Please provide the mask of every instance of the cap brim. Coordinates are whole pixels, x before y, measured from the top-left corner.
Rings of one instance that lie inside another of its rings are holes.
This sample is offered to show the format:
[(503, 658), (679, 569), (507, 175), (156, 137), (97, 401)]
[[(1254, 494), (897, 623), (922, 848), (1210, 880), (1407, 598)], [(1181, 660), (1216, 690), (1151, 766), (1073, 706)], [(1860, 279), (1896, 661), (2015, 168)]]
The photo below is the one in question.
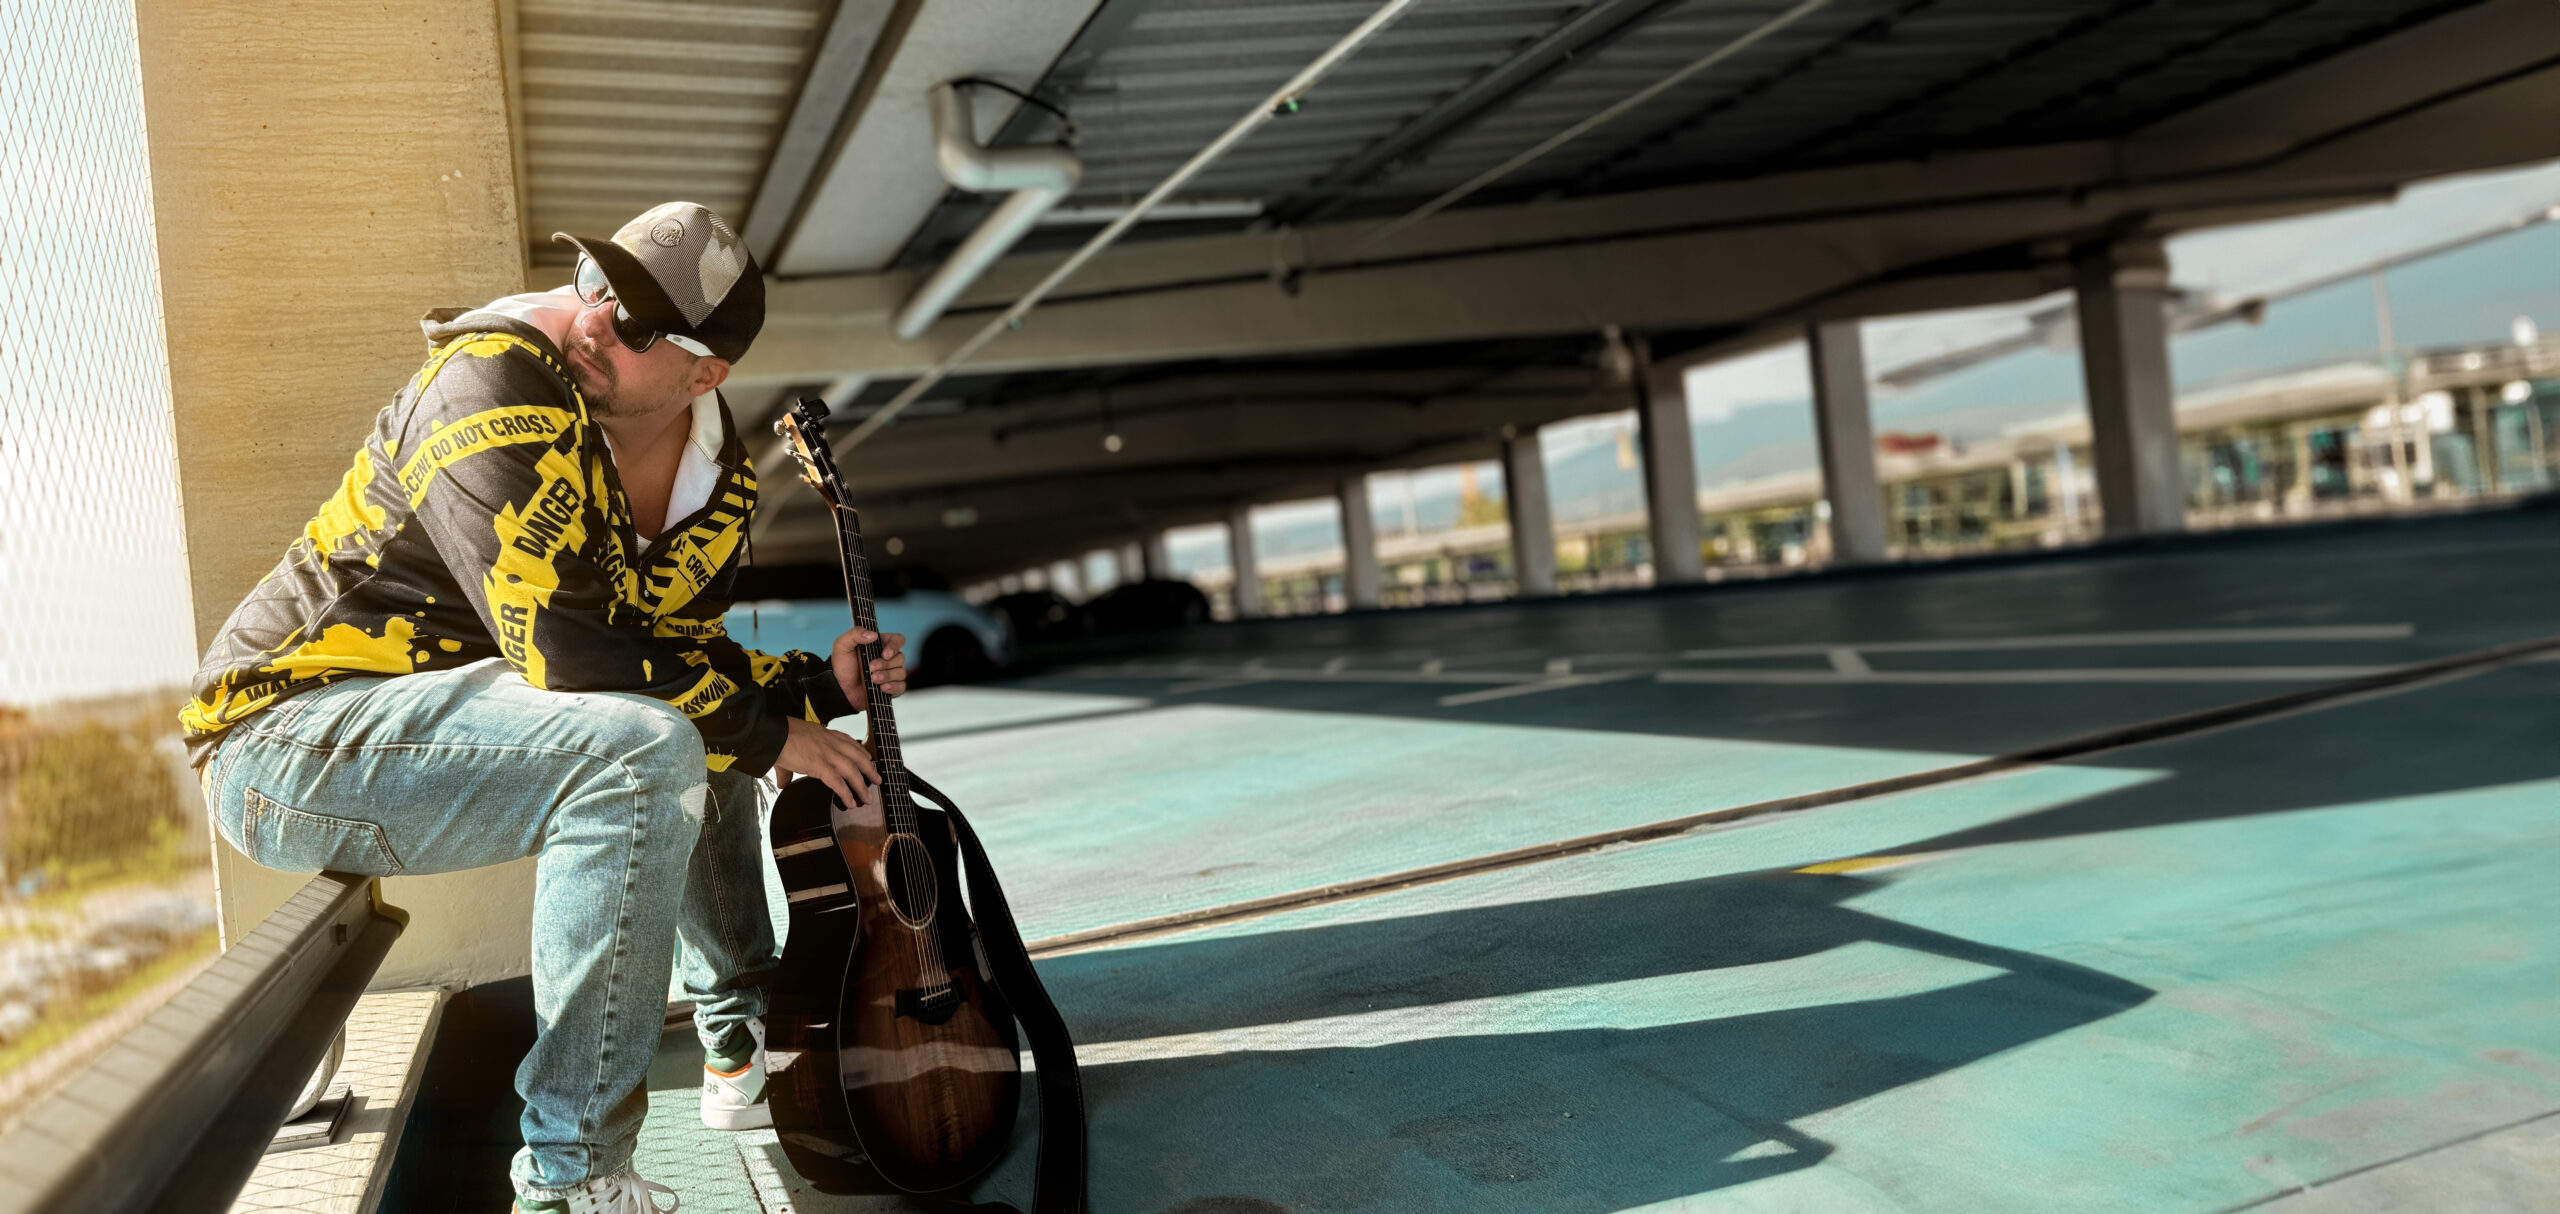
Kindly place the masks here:
[(614, 242), (579, 237), (563, 232), (555, 232), (553, 240), (576, 249), (595, 261), (625, 308), (640, 322), (659, 332), (691, 333), (694, 329), (651, 273), (632, 254)]

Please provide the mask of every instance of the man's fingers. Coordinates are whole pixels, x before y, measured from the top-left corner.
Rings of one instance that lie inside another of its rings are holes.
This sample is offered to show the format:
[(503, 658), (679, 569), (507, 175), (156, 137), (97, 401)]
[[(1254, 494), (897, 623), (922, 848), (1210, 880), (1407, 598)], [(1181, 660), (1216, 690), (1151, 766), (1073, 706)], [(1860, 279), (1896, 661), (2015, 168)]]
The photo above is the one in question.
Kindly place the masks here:
[(867, 748), (848, 739), (848, 755), (854, 768), (860, 772), (866, 783), (877, 784), (879, 780), (876, 766)]

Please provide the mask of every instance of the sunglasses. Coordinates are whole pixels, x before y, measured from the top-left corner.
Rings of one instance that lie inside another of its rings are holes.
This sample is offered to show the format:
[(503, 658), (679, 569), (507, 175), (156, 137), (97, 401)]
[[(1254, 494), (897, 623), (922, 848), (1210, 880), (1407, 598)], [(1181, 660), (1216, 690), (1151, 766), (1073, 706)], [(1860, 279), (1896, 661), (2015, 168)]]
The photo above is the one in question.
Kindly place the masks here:
[(610, 327), (621, 344), (634, 353), (645, 353), (662, 337), (672, 345), (700, 357), (713, 357), (711, 349), (700, 341), (680, 335), (663, 333), (643, 327), (616, 297), (613, 288), (604, 273), (591, 257), (581, 254), (577, 262), (573, 290), (586, 307), (597, 307), (610, 300), (615, 304), (610, 319)]

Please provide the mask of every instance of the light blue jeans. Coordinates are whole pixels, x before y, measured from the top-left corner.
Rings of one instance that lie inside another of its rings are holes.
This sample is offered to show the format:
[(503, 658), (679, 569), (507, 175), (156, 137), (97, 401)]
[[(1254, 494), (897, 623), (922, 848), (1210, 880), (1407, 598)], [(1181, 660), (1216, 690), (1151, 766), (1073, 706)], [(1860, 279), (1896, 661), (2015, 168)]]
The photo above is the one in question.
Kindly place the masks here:
[(705, 1046), (719, 1043), (764, 1008), (760, 990), (740, 979), (774, 964), (774, 938), (765, 902), (756, 780), (707, 770), (699, 734), (670, 704), (634, 694), (543, 692), (495, 658), (454, 670), (345, 681), (289, 699), (234, 726), (208, 761), (204, 777), (215, 823), (225, 838), (260, 865), (290, 871), (341, 870), (383, 876), (450, 872), (538, 855), (530, 957), (539, 1037), (516, 1071), (524, 1146), (510, 1169), (519, 1196), (542, 1200), (628, 1167), (646, 1107), (645, 1076), (659, 1043), (672, 963), (678, 966)]

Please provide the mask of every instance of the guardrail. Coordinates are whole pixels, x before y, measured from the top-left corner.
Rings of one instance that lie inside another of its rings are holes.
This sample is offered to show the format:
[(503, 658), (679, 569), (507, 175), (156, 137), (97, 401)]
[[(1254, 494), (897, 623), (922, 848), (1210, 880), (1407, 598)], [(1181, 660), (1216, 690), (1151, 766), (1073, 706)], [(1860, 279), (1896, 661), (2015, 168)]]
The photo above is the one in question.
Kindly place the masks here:
[(0, 1214), (76, 1211), (86, 1214), (174, 1214), (228, 1210), (407, 920), (407, 913), (381, 903), (376, 879), (345, 873), (321, 873), (92, 1065), (32, 1110), (0, 1143)]

